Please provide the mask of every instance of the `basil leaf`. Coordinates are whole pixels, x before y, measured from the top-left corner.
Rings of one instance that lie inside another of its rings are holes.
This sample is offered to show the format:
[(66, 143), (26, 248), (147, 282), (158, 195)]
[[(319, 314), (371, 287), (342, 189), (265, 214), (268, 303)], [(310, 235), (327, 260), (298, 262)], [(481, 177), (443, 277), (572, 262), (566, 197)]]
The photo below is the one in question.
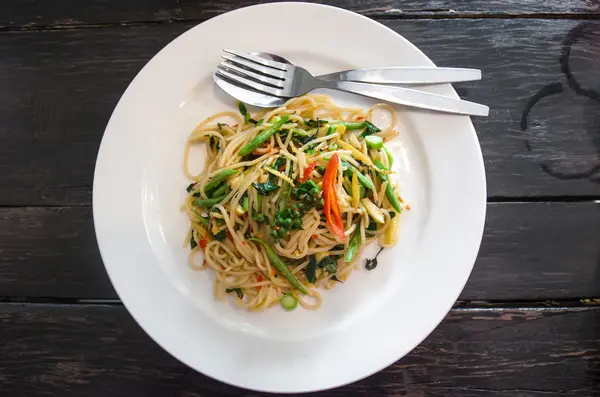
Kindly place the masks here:
[(190, 249), (192, 250), (198, 246), (197, 242), (194, 240), (193, 235), (192, 235), (190, 239)]
[(314, 283), (316, 280), (316, 276), (317, 264), (316, 257), (312, 254), (309, 258), (309, 263), (307, 267), (305, 269), (305, 275), (309, 283)]
[(361, 135), (363, 138), (369, 135), (371, 135), (375, 133), (381, 132), (381, 129), (380, 129), (370, 122), (369, 121), (365, 121), (365, 129)]
[(189, 184), (186, 189), (186, 190), (189, 194), (193, 189), (196, 183), (194, 182), (190, 184)]
[(337, 271), (337, 262), (332, 258), (328, 256), (327, 256), (320, 261), (318, 265), (319, 268), (322, 268), (326, 271), (330, 273), (335, 274)]
[(260, 195), (264, 195), (264, 196), (268, 195), (278, 189), (278, 185), (270, 181), (269, 182), (263, 183), (252, 183), (252, 186), (257, 190)]

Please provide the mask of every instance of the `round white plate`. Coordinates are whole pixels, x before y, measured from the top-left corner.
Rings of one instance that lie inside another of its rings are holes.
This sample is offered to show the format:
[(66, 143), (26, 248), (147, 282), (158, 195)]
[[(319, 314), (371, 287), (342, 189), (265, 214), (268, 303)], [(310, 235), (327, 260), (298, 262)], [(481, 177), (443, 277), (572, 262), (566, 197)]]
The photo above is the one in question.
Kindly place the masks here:
[[(480, 244), (485, 217), (486, 191), (482, 157), (473, 125), (468, 117), (399, 108), (401, 137), (393, 145), (401, 193), (413, 208), (401, 215), (400, 243), (380, 255), (377, 269), (355, 271), (345, 283), (323, 293), (324, 303), (318, 311), (299, 309), (289, 313), (277, 308), (259, 314), (236, 309), (231, 302), (214, 301), (210, 271), (192, 271), (187, 264), (188, 247), (183, 244), (188, 221), (180, 209), (188, 182), (182, 173), (182, 156), (186, 138), (197, 123), (215, 112), (234, 107), (236, 102), (213, 84), (212, 73), (224, 48), (278, 53), (318, 74), (350, 68), (388, 66), (428, 66), (434, 64), (407, 40), (377, 22), (350, 12), (327, 6), (297, 3), (280, 3), (249, 7), (218, 16), (191, 29), (162, 49), (137, 75), (119, 101), (105, 130), (96, 165), (93, 196), (94, 221), (102, 258), (115, 289), (132, 316), (155, 341), (180, 361), (208, 376), (244, 388), (274, 392), (300, 392), (322, 390), (352, 382), (379, 371), (408, 353), (436, 327), (456, 300), (470, 274)], [(328, 91), (337, 102), (367, 108), (375, 101)], [(450, 85), (427, 88), (432, 92), (457, 97)]]

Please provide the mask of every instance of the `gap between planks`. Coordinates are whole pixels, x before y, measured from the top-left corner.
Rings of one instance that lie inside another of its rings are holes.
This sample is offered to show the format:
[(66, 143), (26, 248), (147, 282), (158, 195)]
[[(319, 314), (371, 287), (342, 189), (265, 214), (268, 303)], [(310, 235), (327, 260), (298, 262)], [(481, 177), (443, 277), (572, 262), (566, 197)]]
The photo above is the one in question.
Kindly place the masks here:
[[(407, 10), (391, 9), (381, 12), (373, 12), (365, 11), (360, 14), (378, 21), (405, 19), (565, 19), (588, 20), (600, 20), (600, 13), (546, 13), (540, 12), (534, 13), (488, 12), (477, 12), (449, 10)], [(46, 25), (32, 25), (0, 26), (0, 32), (28, 32), (62, 30), (130, 27), (161, 25), (177, 23), (202, 23), (208, 18), (168, 18), (161, 20), (121, 21), (101, 23), (77, 23)]]

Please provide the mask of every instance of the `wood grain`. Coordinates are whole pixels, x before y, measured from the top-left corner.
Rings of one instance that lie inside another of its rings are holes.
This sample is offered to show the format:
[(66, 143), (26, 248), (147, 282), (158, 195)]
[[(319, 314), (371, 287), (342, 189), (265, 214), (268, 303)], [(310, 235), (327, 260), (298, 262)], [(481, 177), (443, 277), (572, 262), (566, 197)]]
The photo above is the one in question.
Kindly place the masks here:
[[(70, 27), (91, 24), (190, 21), (201, 21), (238, 8), (271, 1), (239, 0), (205, 1), (183, 0), (160, 1), (134, 0), (124, 2), (119, 0), (97, 0), (82, 2), (75, 0), (4, 0), (3, 11), (0, 15), (0, 27), (31, 29), (35, 27)], [(546, 1), (526, 0), (515, 1), (499, 0), (473, 0), (469, 1), (453, 0), (385, 0), (375, 3), (363, 0), (316, 1), (332, 5), (377, 18), (434, 17), (500, 16), (509, 16), (540, 15), (557, 17), (578, 16), (600, 16), (600, 6), (597, 2), (586, 0), (561, 1), (557, 0)]]
[[(498, 203), (488, 205), (487, 222), (483, 241), (475, 268), (467, 285), (461, 296), (460, 300), (523, 300), (566, 299), (600, 295), (600, 203)], [(69, 298), (116, 298), (102, 265), (95, 239), (90, 207), (67, 207), (63, 208), (0, 208), (0, 297)]]
[[(526, 310), (453, 310), (435, 331), (409, 355), (375, 375), (350, 385), (314, 395), (325, 397), (355, 395), (376, 396), (545, 396), (591, 396), (600, 393), (600, 307), (586, 309)], [(197, 373), (177, 361), (161, 349), (137, 326), (122, 306), (57, 306), (2, 304), (0, 308), (0, 337), (4, 341), (0, 346), (0, 394), (35, 396), (47, 395), (76, 396), (185, 396), (189, 397), (252, 396), (264, 395), (225, 385)]]
[[(455, 20), (391, 20), (384, 23), (411, 40), (440, 65), (476, 67), (483, 70), (484, 81), (459, 86), (464, 97), (491, 105), (490, 118), (475, 120), (484, 155), (488, 181), (488, 192), (491, 199), (542, 196), (600, 197), (600, 105), (593, 94), (599, 92), (595, 84), (600, 68), (600, 22), (584, 22), (572, 20)], [(58, 31), (0, 33), (0, 81), (4, 82), (0, 95), (0, 192), (0, 205), (89, 205), (95, 159), (103, 131), (115, 104), (130, 81), (144, 64), (163, 46), (192, 25), (178, 24)], [(529, 106), (542, 89), (552, 84), (559, 84), (562, 92), (541, 98), (535, 106)], [(566, 46), (570, 50), (568, 60), (573, 78), (569, 79), (560, 61)], [(578, 79), (582, 85), (579, 89), (572, 83)], [(525, 112), (526, 126), (522, 129)]]

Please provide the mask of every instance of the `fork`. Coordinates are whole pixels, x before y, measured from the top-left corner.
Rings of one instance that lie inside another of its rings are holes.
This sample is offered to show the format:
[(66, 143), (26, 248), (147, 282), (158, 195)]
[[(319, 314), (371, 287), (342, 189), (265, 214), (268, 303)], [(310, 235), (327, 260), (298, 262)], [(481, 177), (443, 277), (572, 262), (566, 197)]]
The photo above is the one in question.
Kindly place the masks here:
[(258, 57), (251, 54), (228, 49), (224, 49), (223, 60), (216, 70), (216, 74), (244, 88), (257, 91), (278, 97), (289, 98), (300, 96), (319, 88), (325, 88), (348, 92), (406, 106), (414, 107), (449, 113), (479, 116), (487, 116), (490, 110), (487, 106), (471, 102), (460, 100), (407, 88), (365, 83), (345, 81), (331, 81), (321, 80), (315, 77), (304, 68)]

